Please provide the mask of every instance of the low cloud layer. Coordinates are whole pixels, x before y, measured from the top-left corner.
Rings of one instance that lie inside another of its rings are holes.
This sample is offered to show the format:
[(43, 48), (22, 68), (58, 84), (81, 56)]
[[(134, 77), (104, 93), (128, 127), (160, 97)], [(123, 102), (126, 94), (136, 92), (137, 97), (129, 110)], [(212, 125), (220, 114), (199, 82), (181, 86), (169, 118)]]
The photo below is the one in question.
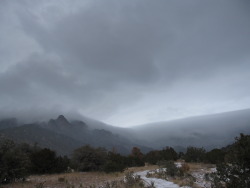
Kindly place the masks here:
[(55, 1), (33, 1), (29, 0), (19, 1), (13, 1), (1, 0), (0, 6), (0, 112), (2, 117), (18, 116), (33, 117), (45, 117), (60, 113), (84, 115), (119, 126), (127, 126), (202, 114), (206, 114), (241, 109), (250, 107), (250, 36), (250, 4), (248, 0), (236, 1), (231, 0), (215, 1), (178, 1), (123, 0)]

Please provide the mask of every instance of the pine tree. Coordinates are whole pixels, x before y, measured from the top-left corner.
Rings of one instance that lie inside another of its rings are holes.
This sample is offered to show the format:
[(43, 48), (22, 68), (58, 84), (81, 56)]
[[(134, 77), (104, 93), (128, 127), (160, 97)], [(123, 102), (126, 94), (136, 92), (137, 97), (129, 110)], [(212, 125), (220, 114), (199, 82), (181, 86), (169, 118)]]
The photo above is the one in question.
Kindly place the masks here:
[(236, 138), (236, 141), (231, 149), (229, 153), (230, 157), (229, 157), (231, 161), (228, 161), (231, 163), (227, 163), (219, 164), (217, 166), (217, 177), (220, 181), (224, 182), (227, 188), (245, 188), (250, 187), (250, 135), (247, 135), (241, 134), (239, 138)]

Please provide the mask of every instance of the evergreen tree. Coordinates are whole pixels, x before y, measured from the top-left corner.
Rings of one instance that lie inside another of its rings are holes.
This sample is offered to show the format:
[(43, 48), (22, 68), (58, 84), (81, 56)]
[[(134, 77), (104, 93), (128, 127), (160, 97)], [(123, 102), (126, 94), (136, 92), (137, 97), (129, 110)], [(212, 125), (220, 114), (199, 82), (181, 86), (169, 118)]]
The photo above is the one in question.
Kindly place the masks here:
[(149, 163), (154, 165), (158, 163), (156, 162), (163, 160), (162, 156), (161, 155), (160, 151), (156, 150), (152, 151), (150, 151), (150, 152), (146, 154), (145, 159), (145, 161)]
[(162, 157), (162, 160), (170, 161), (170, 160), (174, 161), (178, 159), (178, 155), (172, 147), (167, 147), (160, 152), (160, 153)]
[(90, 171), (103, 170), (105, 164), (107, 159), (107, 151), (103, 148), (93, 148), (88, 145), (86, 145), (75, 150), (73, 154), (73, 158), (72, 158), (74, 165), (78, 171)]
[(37, 151), (35, 151), (30, 155), (31, 167), (31, 172), (36, 174), (53, 173), (65, 172), (69, 164), (69, 159), (66, 157), (60, 157), (62, 156), (57, 157), (55, 151), (53, 151), (47, 148), (42, 149)]
[(225, 152), (220, 149), (214, 149), (206, 153), (206, 162), (214, 164), (220, 163), (224, 162)]
[(113, 152), (109, 152), (108, 155), (107, 160), (104, 166), (104, 171), (108, 173), (111, 172), (115, 172), (119, 171), (122, 172), (126, 167), (126, 157), (122, 156), (119, 154)]
[(250, 187), (250, 135), (247, 135), (241, 134), (239, 138), (236, 138), (236, 141), (233, 146), (229, 152), (230, 158), (231, 159), (230, 163), (217, 164), (217, 168), (216, 179), (218, 179), (225, 183), (227, 188), (245, 188)]
[(188, 147), (186, 152), (184, 156), (185, 161), (188, 162), (204, 162), (205, 160), (205, 156), (206, 152), (204, 148), (190, 147)]
[(1, 140), (0, 143), (0, 183), (9, 183), (15, 180), (24, 180), (25, 178), (29, 173), (28, 168), (29, 170), (29, 164), (30, 166), (28, 155), (17, 145), (12, 141), (8, 140)]
[(131, 167), (134, 166), (144, 166), (145, 164), (144, 160), (144, 156), (142, 152), (141, 152), (139, 148), (135, 147), (133, 147), (131, 151), (131, 153), (129, 157), (128, 158), (128, 163), (127, 165)]

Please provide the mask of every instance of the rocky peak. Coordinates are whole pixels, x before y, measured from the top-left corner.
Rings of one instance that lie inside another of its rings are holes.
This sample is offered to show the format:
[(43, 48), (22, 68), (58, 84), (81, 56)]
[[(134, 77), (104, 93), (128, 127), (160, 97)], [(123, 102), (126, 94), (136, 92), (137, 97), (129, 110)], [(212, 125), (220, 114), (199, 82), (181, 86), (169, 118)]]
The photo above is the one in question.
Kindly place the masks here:
[(72, 125), (77, 126), (83, 128), (87, 128), (87, 126), (85, 122), (77, 120), (75, 120), (71, 122)]
[(59, 115), (57, 119), (56, 120), (56, 124), (59, 125), (70, 125), (70, 124), (66, 118), (62, 115)]

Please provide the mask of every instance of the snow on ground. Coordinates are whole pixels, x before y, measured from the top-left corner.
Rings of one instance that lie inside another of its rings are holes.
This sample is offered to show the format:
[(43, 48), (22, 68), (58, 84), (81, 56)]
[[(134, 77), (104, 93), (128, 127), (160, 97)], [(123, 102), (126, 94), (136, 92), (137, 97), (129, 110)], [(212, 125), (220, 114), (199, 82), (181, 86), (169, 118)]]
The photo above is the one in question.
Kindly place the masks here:
[(182, 166), (182, 162), (175, 162), (175, 164), (177, 168), (181, 168)]
[[(179, 188), (181, 187), (179, 185), (175, 184), (172, 182), (162, 179), (155, 178), (151, 177), (146, 177), (147, 173), (151, 174), (155, 172), (153, 172), (148, 170), (144, 171), (143, 171), (135, 173), (135, 175), (138, 175), (143, 179), (146, 184), (151, 185), (151, 182), (154, 182), (154, 186), (157, 188)], [(211, 182), (205, 180), (205, 174), (208, 173), (216, 172), (216, 168), (210, 168), (208, 169), (200, 169), (197, 171), (195, 171), (191, 172), (191, 175), (196, 178), (195, 184), (202, 188), (210, 188), (211, 186)], [(180, 162), (176, 162), (175, 164), (179, 169), (182, 165), (182, 163)], [(166, 168), (162, 168), (160, 169), (156, 169), (155, 171), (157, 172), (162, 171), (166, 171)], [(188, 186), (184, 186), (180, 188), (192, 188)]]
[(213, 173), (213, 172), (217, 172), (217, 169), (215, 168), (210, 168), (210, 172)]
[[(149, 171), (150, 170), (145, 170), (147, 171), (143, 171), (135, 173), (135, 175), (139, 175), (144, 181), (146, 183), (149, 185), (151, 185), (151, 182), (154, 182), (154, 186), (157, 188), (180, 188), (177, 184), (175, 184), (172, 182), (161, 179), (155, 178), (147, 178), (146, 176)], [(186, 186), (185, 187), (181, 187), (184, 188), (190, 188)]]
[(205, 174), (209, 173), (216, 172), (216, 168), (212, 168), (208, 169), (200, 169), (199, 171), (195, 171), (191, 173), (192, 176), (196, 178), (196, 180), (195, 184), (199, 186), (200, 187), (205, 188), (209, 188), (211, 187), (211, 183), (210, 181), (206, 181), (205, 178)]
[[(143, 171), (135, 173), (135, 175), (139, 175), (143, 180), (146, 184), (151, 185), (151, 182), (154, 182), (154, 186), (157, 188), (192, 188), (188, 186), (180, 187), (179, 185), (175, 184), (172, 182), (162, 179), (154, 178), (150, 177), (146, 177), (147, 173), (151, 174), (155, 172), (153, 172), (148, 170), (144, 171)], [(200, 169), (197, 171), (195, 171), (191, 172), (191, 175), (196, 178), (195, 184), (202, 188), (210, 188), (211, 186), (211, 182), (205, 180), (205, 174), (209, 173), (216, 172), (216, 168), (209, 168), (207, 169)], [(175, 162), (175, 164), (179, 169), (182, 165), (182, 163), (180, 162)], [(166, 171), (166, 168), (162, 168), (160, 169), (156, 169), (156, 172), (165, 171)]]

